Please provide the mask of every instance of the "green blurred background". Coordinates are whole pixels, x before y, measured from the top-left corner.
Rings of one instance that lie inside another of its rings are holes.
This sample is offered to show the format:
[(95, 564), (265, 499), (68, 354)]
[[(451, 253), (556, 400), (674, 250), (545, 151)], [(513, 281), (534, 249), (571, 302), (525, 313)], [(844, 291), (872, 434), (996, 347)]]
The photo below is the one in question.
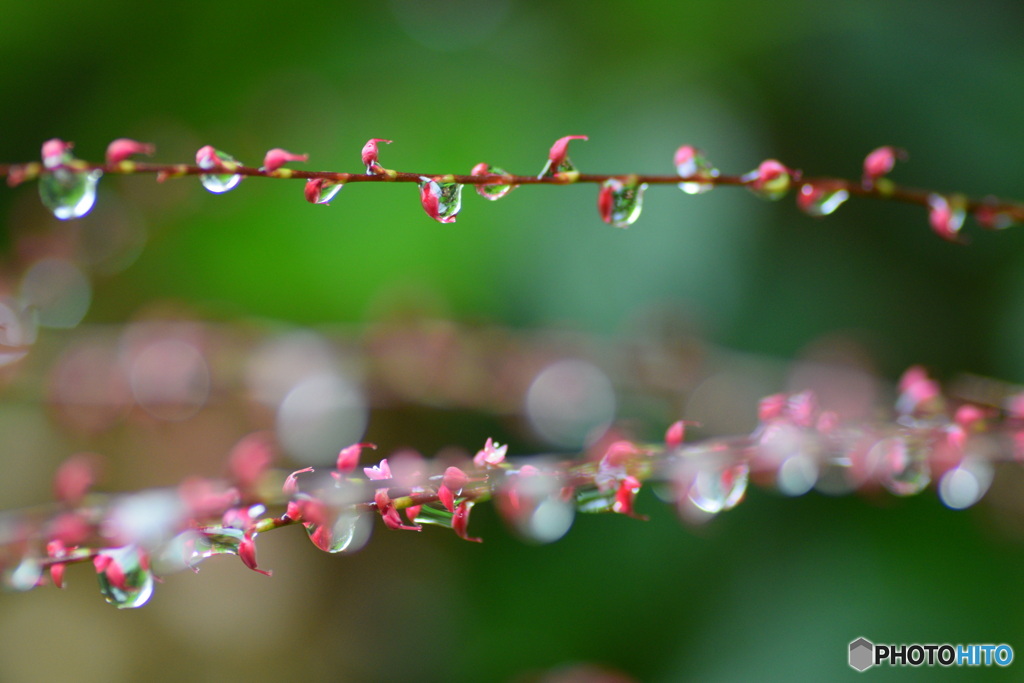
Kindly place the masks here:
[[(144, 3), (107, 1), (6, 3), (0, 28), (0, 161), (28, 161), (51, 136), (74, 141), (80, 157), (98, 160), (110, 139), (123, 136), (154, 142), (159, 161), (190, 161), (197, 147), (210, 143), (255, 166), (270, 146), (310, 153), (309, 169), (359, 171), (359, 148), (371, 136), (393, 139), (380, 156), (389, 169), (432, 173), (466, 172), (481, 160), (524, 174), (539, 172), (553, 139), (586, 133), (570, 154), (582, 171), (668, 173), (676, 146), (696, 143), (726, 173), (743, 173), (770, 155), (809, 173), (857, 177), (864, 154), (889, 143), (911, 152), (894, 176), (909, 185), (1020, 197), (1024, 58), (1024, 6), (1017, 2), (660, 2), (392, 1), (376, 3)], [(0, 595), (0, 680), (508, 680), (586, 661), (644, 680), (829, 680), (856, 674), (846, 666), (846, 644), (860, 635), (876, 642), (1006, 642), (1024, 654), (1022, 535), (1015, 506), (985, 502), (966, 512), (949, 512), (931, 491), (911, 500), (779, 496), (756, 488), (736, 510), (702, 528), (688, 529), (646, 491), (639, 502), (652, 521), (587, 516), (551, 546), (524, 545), (505, 532), (489, 505), (476, 509), (472, 525), (484, 544), (467, 544), (433, 528), (420, 535), (378, 532), (365, 550), (349, 558), (324, 557), (290, 529), (261, 538), (260, 563), (276, 571), (270, 581), (226, 559), (207, 561), (198, 575), (171, 575), (144, 610), (118, 613), (98, 598), (89, 570), (69, 571), (70, 589)], [(232, 325), (350, 331), (406, 305), (427, 315), (533, 331), (566, 330), (614, 343), (637, 338), (651, 317), (669, 320), (741, 360), (775, 368), (839, 338), (888, 381), (916, 362), (948, 381), (960, 371), (1024, 382), (1024, 232), (982, 233), (970, 225), (968, 249), (936, 239), (921, 208), (853, 201), (823, 221), (729, 188), (698, 197), (655, 186), (637, 225), (623, 232), (599, 222), (593, 186), (523, 188), (492, 205), (467, 191), (457, 224), (436, 225), (424, 215), (412, 186), (351, 185), (326, 208), (303, 203), (299, 183), (251, 179), (223, 197), (205, 193), (192, 178), (164, 183), (133, 177), (104, 180), (93, 220), (121, 226), (132, 236), (90, 267), (93, 299), (83, 326), (106, 329), (161, 312)], [(55, 464), (77, 449), (99, 450), (121, 464), (109, 477), (112, 489), (172, 484), (202, 457), (201, 474), (217, 473), (217, 458), (260, 419), (203, 417), (98, 436), (69, 430), (18, 375), (2, 408), (5, 508), (45, 500)], [(494, 416), (412, 410), (371, 417), (367, 437), (386, 447), (475, 446), (489, 435), (511, 440), (516, 453), (544, 448)], [(61, 226), (45, 215), (31, 186), (0, 192), (8, 291), (17, 290), (16, 274)], [(650, 438), (686, 404), (637, 400), (618, 413)], [(1003, 503), (1020, 493), (1016, 471), (998, 471)], [(46, 330), (40, 346), (57, 346), (73, 332)], [(27, 377), (43, 377), (42, 360), (29, 358)], [(871, 677), (906, 677), (907, 670), (876, 670)], [(1017, 662), (1008, 670), (983, 673), (1019, 678)]]

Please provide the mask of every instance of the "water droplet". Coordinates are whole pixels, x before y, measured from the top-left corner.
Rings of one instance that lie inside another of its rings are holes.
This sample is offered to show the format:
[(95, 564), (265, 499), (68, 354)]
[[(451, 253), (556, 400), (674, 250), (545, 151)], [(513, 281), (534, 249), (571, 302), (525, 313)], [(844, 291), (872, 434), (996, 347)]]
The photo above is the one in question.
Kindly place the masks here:
[(939, 482), (939, 494), (942, 501), (946, 506), (952, 509), (964, 509), (975, 504), (984, 496), (992, 482), (993, 470), (991, 463), (986, 459), (970, 456), (965, 458), (959, 466), (949, 470), (943, 475)]
[(902, 437), (891, 437), (880, 440), (872, 447), (867, 457), (869, 462), (877, 463), (880, 473), (881, 483), (891, 492), (897, 495), (906, 496), (917, 494), (926, 488), (931, 480), (930, 468), (927, 458), (929, 451), (925, 442), (912, 443)]
[(310, 539), (317, 547), (326, 552), (331, 553), (354, 552), (362, 548), (368, 540), (372, 527), (372, 523), (369, 517), (360, 514), (352, 508), (341, 510), (335, 510), (327, 513), (328, 518), (324, 523), (304, 522), (303, 525)]
[(307, 201), (314, 204), (329, 204), (342, 188), (344, 183), (335, 182), (322, 178), (315, 178), (308, 181), (305, 188), (305, 196)]
[(612, 178), (604, 182), (599, 193), (598, 206), (601, 217), (607, 223), (619, 228), (626, 228), (633, 224), (640, 215), (642, 208), (643, 193), (647, 189), (647, 184), (640, 184), (635, 181), (624, 181)]
[(674, 161), (678, 175), (688, 178), (697, 178), (698, 182), (682, 182), (678, 186), (683, 192), (693, 195), (705, 193), (714, 188), (714, 184), (709, 182), (699, 182), (700, 179), (709, 180), (718, 177), (719, 171), (707, 159), (700, 150), (685, 144), (677, 150)]
[(762, 162), (757, 169), (740, 178), (747, 184), (747, 188), (758, 197), (771, 201), (777, 201), (786, 195), (790, 188), (795, 173), (776, 160), (769, 159)]
[[(241, 182), (242, 176), (235, 174), (204, 174), (199, 177), (202, 184), (209, 192), (218, 194), (227, 192), (234, 188)], [(218, 169), (224, 166), (238, 165), (237, 160), (229, 154), (209, 147), (202, 148), (197, 156), (197, 164), (204, 169)]]
[(13, 590), (22, 592), (30, 590), (38, 585), (43, 573), (43, 567), (38, 557), (30, 554), (23, 557), (19, 563), (14, 567), (5, 571), (4, 580), (4, 585)]
[(577, 488), (575, 495), (576, 508), (579, 512), (588, 513), (604, 513), (611, 512), (615, 503), (616, 491), (614, 487), (610, 487), (603, 490), (599, 488)]
[[(79, 218), (87, 214), (95, 204), (97, 183), (102, 175), (102, 171), (76, 171), (65, 168), (57, 168), (39, 177), (39, 192), (42, 203), (60, 220)], [(54, 165), (61, 163), (66, 164), (74, 161), (69, 153), (65, 153), (60, 162), (54, 161)]]
[(749, 467), (745, 462), (722, 468), (702, 468), (697, 472), (689, 489), (688, 498), (698, 509), (711, 514), (715, 514), (735, 507), (744, 497), (748, 481)]
[(560, 539), (571, 527), (574, 517), (574, 506), (562, 496), (563, 483), (559, 477), (533, 468), (529, 474), (522, 471), (518, 474), (508, 476), (498, 495), (497, 506), (500, 514), (513, 531), (525, 540), (536, 543), (549, 543)]
[[(510, 184), (494, 184), (492, 185), (476, 185), (475, 188), (478, 194), (488, 200), (494, 201), (505, 196), (518, 186)], [(507, 175), (507, 171), (498, 167), (491, 166), (485, 163), (481, 163), (473, 168), (471, 175)]]
[(832, 213), (849, 198), (849, 193), (844, 188), (830, 188), (809, 183), (801, 186), (797, 199), (798, 207), (810, 216), (825, 216)]
[(819, 474), (819, 468), (814, 458), (805, 453), (799, 453), (783, 460), (777, 471), (776, 478), (776, 485), (780, 492), (788, 496), (802, 496), (811, 490), (817, 482)]
[(419, 185), (422, 205), (424, 209), (430, 217), (442, 223), (454, 223), (461, 208), (461, 201), (462, 185), (454, 182), (442, 182), (426, 177), (422, 177)]
[(101, 550), (94, 561), (98, 574), (100, 590), (107, 602), (121, 609), (136, 608), (146, 604), (152, 595), (154, 581), (153, 574), (148, 565), (148, 559), (145, 553), (135, 546)]

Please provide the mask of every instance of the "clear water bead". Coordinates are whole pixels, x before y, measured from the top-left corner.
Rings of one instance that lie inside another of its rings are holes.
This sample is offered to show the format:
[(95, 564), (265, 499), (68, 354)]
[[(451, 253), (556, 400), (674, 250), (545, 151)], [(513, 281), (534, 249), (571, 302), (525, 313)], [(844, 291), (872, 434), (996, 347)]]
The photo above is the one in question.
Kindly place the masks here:
[(146, 604), (152, 595), (154, 583), (153, 574), (148, 565), (148, 559), (143, 551), (134, 545), (125, 547), (101, 550), (94, 561), (97, 569), (100, 591), (106, 601), (120, 609), (138, 608)]
[(601, 217), (607, 223), (619, 228), (626, 228), (632, 225), (640, 215), (642, 208), (643, 194), (648, 185), (611, 178), (603, 182), (598, 199), (598, 206)]
[[(494, 184), (492, 185), (476, 185), (475, 188), (478, 194), (488, 200), (493, 201), (504, 197), (517, 186), (509, 184)], [(507, 175), (507, 171), (498, 167), (491, 166), (485, 163), (481, 163), (473, 168), (471, 175)]]
[(797, 199), (798, 207), (809, 215), (817, 217), (826, 216), (832, 213), (850, 197), (848, 191), (842, 188), (830, 188), (808, 183), (801, 186)]
[(696, 473), (688, 493), (689, 500), (702, 511), (713, 514), (735, 507), (744, 497), (748, 482), (749, 468), (746, 463), (740, 463), (729, 467), (719, 468), (703, 468)]
[(461, 208), (461, 196), (463, 185), (452, 182), (443, 182), (422, 176), (419, 185), (423, 208), (432, 218), (442, 223), (454, 223)]
[[(61, 167), (57, 167), (39, 178), (39, 192), (42, 203), (60, 220), (79, 218), (87, 214), (94, 207), (98, 182), (102, 175), (102, 171), (77, 171)], [(75, 160), (69, 153), (65, 153), (59, 160), (47, 160), (47, 167), (70, 163)]]
[(684, 145), (677, 150), (674, 161), (678, 175), (682, 177), (695, 179), (691, 181), (679, 183), (678, 187), (685, 193), (693, 195), (705, 193), (714, 188), (714, 184), (710, 182), (700, 182), (701, 180), (708, 181), (718, 177), (719, 171), (707, 159), (700, 150), (688, 145)]
[[(204, 188), (212, 193), (219, 194), (227, 192), (234, 188), (241, 182), (242, 176), (237, 174), (202, 174), (199, 178)], [(201, 149), (197, 157), (197, 163), (201, 168), (210, 170), (219, 169), (223, 165), (238, 165), (237, 159), (228, 154), (208, 146)]]

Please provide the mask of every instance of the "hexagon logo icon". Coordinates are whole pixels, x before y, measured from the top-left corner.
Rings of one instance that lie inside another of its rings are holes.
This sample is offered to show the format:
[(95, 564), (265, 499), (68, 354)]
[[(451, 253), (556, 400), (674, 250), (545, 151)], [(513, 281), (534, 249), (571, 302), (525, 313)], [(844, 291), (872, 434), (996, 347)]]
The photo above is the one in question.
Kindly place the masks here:
[(863, 672), (873, 665), (873, 651), (874, 647), (873, 643), (862, 637), (861, 637), (849, 643), (849, 665), (858, 671)]

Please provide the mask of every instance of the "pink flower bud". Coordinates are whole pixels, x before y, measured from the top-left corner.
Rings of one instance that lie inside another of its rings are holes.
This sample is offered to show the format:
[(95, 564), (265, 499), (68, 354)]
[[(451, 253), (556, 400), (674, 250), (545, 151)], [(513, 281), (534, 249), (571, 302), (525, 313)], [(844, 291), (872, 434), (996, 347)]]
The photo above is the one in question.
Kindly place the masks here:
[(479, 468), (490, 467), (497, 467), (504, 461), (508, 448), (507, 444), (503, 446), (488, 438), (483, 449), (477, 452), (473, 460), (475, 466)]
[(269, 468), (273, 459), (270, 434), (263, 432), (256, 432), (245, 437), (236, 444), (229, 456), (228, 467), (232, 481), (243, 491), (252, 491), (257, 485), (264, 474)]
[(392, 140), (378, 139), (371, 139), (363, 146), (361, 154), (362, 162), (366, 167), (368, 176), (380, 173), (384, 170), (378, 161), (378, 148), (377, 143), (391, 144)]
[(359, 443), (348, 446), (340, 451), (337, 459), (336, 468), (339, 472), (346, 473), (352, 472), (357, 466), (363, 448), (377, 449), (376, 444), (368, 443)]
[(386, 458), (381, 460), (378, 465), (370, 467), (364, 467), (363, 470), (366, 476), (371, 480), (388, 480), (392, 478), (392, 473), (390, 467)]
[(612, 510), (617, 513), (627, 515), (636, 518), (644, 518), (635, 513), (634, 508), (635, 499), (641, 487), (641, 482), (635, 477), (631, 475), (627, 475), (620, 482), (615, 494), (615, 500), (612, 506)]
[(454, 503), (455, 495), (451, 489), (443, 483), (438, 490), (438, 498), (449, 512), (455, 512)]
[(443, 478), (442, 485), (447, 487), (453, 491), (460, 492), (469, 479), (467, 474), (457, 467), (451, 466), (446, 469)]
[(48, 169), (59, 166), (67, 161), (70, 156), (70, 151), (73, 147), (74, 143), (65, 142), (62, 140), (55, 138), (45, 142), (42, 146), (41, 154), (44, 164)]
[(454, 511), (452, 519), (452, 528), (459, 537), (465, 540), (475, 542), (482, 542), (482, 539), (468, 536), (468, 522), (470, 511), (473, 504), (469, 501), (463, 501)]
[(267, 576), (272, 576), (272, 570), (262, 570), (257, 567), (256, 550), (254, 539), (255, 534), (245, 533), (238, 549), (238, 555), (245, 565), (252, 570)]
[(205, 169), (212, 169), (218, 167), (221, 161), (216, 149), (211, 145), (207, 145), (200, 148), (196, 154), (196, 164)]
[(106, 149), (106, 163), (109, 165), (117, 164), (127, 159), (131, 156), (139, 154), (151, 156), (155, 153), (155, 146), (147, 143), (143, 143), (127, 138), (120, 138), (111, 142)]
[(409, 522), (415, 524), (415, 521), (420, 512), (422, 508), (422, 505), (415, 505), (404, 508), (404, 512)]
[(288, 496), (295, 496), (298, 492), (297, 475), (309, 472), (314, 472), (314, 467), (307, 467), (293, 472), (287, 476), (282, 488), (283, 493)]
[(280, 148), (275, 148), (268, 151), (264, 157), (263, 166), (263, 170), (267, 172), (272, 172), (282, 167), (285, 163), (294, 161), (299, 162), (304, 162), (308, 161), (308, 154), (294, 154)]
[(906, 161), (907, 156), (906, 151), (889, 146), (883, 146), (874, 150), (865, 157), (863, 168), (863, 183), (865, 187), (870, 187), (878, 179), (888, 174), (893, 169), (896, 160)]
[(419, 525), (411, 526), (405, 525), (401, 522), (401, 518), (387, 493), (387, 489), (377, 489), (374, 498), (374, 502), (386, 526), (392, 529), (401, 530), (410, 530), (421, 531), (423, 527)]
[(55, 498), (59, 501), (71, 505), (78, 504), (96, 480), (99, 456), (87, 453), (82, 453), (70, 457), (60, 465), (55, 476), (54, 485)]
[(566, 161), (567, 153), (567, 148), (570, 141), (575, 140), (588, 140), (588, 137), (584, 135), (574, 135), (563, 137), (557, 140), (550, 149), (548, 158), (551, 169), (556, 169)]
[(287, 503), (285, 517), (297, 522), (303, 521), (303, 505), (298, 501), (291, 500)]
[(685, 428), (688, 426), (702, 427), (701, 423), (697, 421), (685, 420), (681, 420), (674, 423), (666, 430), (665, 439), (666, 447), (673, 448), (680, 446), (685, 439)]

